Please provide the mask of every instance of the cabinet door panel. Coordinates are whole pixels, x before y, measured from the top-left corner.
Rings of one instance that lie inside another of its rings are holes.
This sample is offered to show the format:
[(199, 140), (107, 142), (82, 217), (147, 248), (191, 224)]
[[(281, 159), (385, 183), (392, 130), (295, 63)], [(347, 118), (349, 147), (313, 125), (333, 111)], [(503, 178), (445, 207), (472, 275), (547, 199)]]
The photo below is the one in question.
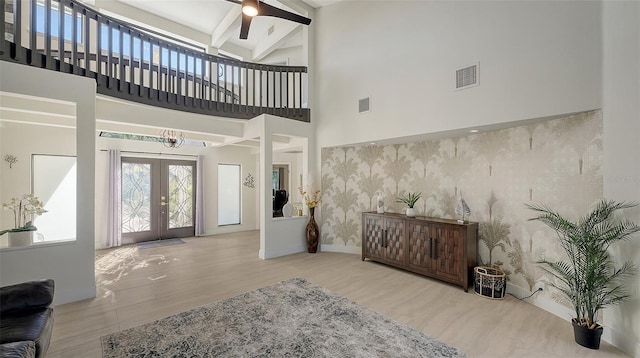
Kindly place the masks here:
[(429, 244), (431, 227), (432, 225), (428, 223), (416, 221), (407, 221), (408, 252), (409, 250), (408, 266), (413, 269), (427, 273), (431, 271), (431, 261), (429, 249)]
[(462, 262), (463, 257), (463, 240), (461, 231), (457, 229), (445, 225), (441, 226), (440, 225), (435, 228), (436, 233), (435, 238), (436, 264), (436, 274), (440, 277), (457, 282), (463, 282), (463, 272), (466, 267), (466, 262)]
[(386, 237), (384, 241), (385, 261), (398, 265), (404, 265), (405, 261), (405, 224), (404, 220), (398, 219), (385, 219), (386, 233)]
[(364, 248), (365, 256), (372, 258), (382, 259), (383, 255), (384, 233), (384, 225), (385, 221), (382, 217), (366, 215), (364, 218), (363, 228), (364, 232)]

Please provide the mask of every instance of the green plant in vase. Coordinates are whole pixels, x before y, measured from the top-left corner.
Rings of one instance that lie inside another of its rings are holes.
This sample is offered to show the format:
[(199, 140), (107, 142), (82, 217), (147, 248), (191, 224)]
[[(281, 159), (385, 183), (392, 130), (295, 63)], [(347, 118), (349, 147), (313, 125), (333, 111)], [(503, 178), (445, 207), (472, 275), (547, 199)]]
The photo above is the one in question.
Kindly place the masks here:
[(396, 202), (405, 203), (408, 207), (406, 211), (406, 215), (409, 217), (414, 217), (416, 216), (416, 212), (414, 208), (414, 207), (416, 203), (421, 197), (422, 193), (420, 192), (416, 193), (412, 193), (410, 192), (405, 195), (397, 198)]

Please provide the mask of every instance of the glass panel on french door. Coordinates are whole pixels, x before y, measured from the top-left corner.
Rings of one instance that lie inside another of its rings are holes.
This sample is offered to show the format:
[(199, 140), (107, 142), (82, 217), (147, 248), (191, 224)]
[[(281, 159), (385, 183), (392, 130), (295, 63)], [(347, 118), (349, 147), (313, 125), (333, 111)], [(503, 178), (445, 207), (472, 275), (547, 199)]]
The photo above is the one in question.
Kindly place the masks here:
[(122, 162), (122, 233), (129, 233), (145, 231), (151, 230), (151, 164), (135, 163)]
[(169, 211), (169, 228), (177, 228), (194, 226), (193, 219), (193, 165), (169, 165), (169, 199), (168, 203)]
[(218, 226), (240, 224), (240, 209), (241, 211), (240, 201), (241, 197), (240, 192), (241, 186), (240, 174), (241, 169), (240, 165), (218, 164)]

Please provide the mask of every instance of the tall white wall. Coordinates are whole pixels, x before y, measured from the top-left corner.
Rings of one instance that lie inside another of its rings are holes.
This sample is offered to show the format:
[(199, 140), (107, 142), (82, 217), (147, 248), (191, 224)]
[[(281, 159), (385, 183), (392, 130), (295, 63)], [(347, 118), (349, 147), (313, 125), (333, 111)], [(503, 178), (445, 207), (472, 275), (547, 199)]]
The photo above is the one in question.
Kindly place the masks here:
[[(441, 2), (347, 1), (320, 8), (316, 13), (316, 104), (312, 109), (316, 128), (318, 148), (338, 146), (484, 126), (507, 126), (510, 122), (602, 108), (604, 128), (604, 194), (608, 199), (640, 201), (640, 143), (640, 100), (640, 4), (636, 1), (570, 2), (525, 1)], [(640, 354), (640, 281), (636, 277), (630, 280), (633, 297), (624, 304), (605, 310), (605, 339), (633, 356)], [(455, 91), (455, 70), (479, 62), (479, 86)], [(640, 262), (640, 239), (636, 239), (619, 246), (614, 253), (616, 261)], [(357, 100), (371, 96), (371, 112), (357, 114)], [(640, 224), (640, 208), (625, 214)]]
[[(640, 102), (640, 2), (634, 1), (621, 2), (605, 1), (602, 3), (603, 19), (603, 90), (604, 148), (605, 153), (604, 192), (606, 197), (615, 200), (640, 202)], [(609, 330), (605, 330), (605, 339), (609, 340), (633, 356), (640, 357), (640, 278), (637, 276), (630, 280), (630, 291), (635, 295), (623, 304), (609, 309), (605, 312), (604, 319)], [(640, 265), (640, 235), (636, 235), (635, 239), (614, 247), (619, 264), (623, 261), (630, 261)], [(628, 212), (624, 215), (640, 226), (640, 207)]]
[[(1, 61), (0, 66), (2, 76), (0, 91), (10, 93), (75, 103), (76, 125), (75, 145), (77, 156), (77, 204), (76, 241), (64, 244), (46, 244), (21, 248), (0, 250), (0, 286), (37, 279), (52, 278), (56, 283), (56, 291), (54, 303), (59, 304), (83, 299), (95, 296), (94, 225), (95, 163), (95, 97), (96, 89), (95, 82), (90, 79)], [(27, 177), (21, 179), (27, 182), (31, 178)], [(23, 141), (30, 141), (28, 135)], [(3, 175), (10, 174), (3, 170)]]
[[(317, 104), (312, 107), (320, 147), (333, 146), (492, 124), (601, 108), (601, 26), (599, 4), (595, 2), (487, 1), (414, 1), (407, 3), (392, 1), (344, 1), (318, 9), (316, 13), (316, 76)], [(455, 90), (455, 70), (480, 62), (480, 85), (463, 90)], [(371, 96), (371, 113), (357, 114), (358, 99)]]

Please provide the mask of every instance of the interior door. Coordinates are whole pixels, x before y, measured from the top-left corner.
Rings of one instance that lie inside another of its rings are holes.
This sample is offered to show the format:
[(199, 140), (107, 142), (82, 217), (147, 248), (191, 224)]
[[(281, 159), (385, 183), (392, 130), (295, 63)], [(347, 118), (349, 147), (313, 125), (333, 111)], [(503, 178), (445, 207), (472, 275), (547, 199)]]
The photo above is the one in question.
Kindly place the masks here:
[(122, 196), (121, 200), (122, 228), (122, 243), (127, 244), (162, 239), (195, 236), (195, 161), (142, 158), (122, 158)]

